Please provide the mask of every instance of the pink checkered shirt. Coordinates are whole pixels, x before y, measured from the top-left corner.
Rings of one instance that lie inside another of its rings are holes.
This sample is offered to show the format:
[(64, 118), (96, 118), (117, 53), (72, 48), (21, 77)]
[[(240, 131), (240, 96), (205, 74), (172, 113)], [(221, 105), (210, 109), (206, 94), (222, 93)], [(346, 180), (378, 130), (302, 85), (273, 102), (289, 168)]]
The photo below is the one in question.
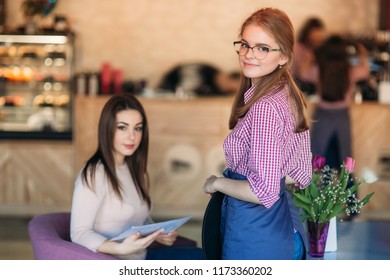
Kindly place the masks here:
[[(278, 91), (274, 88), (270, 93), (260, 99), (250, 108), (245, 116), (239, 120), (235, 127), (227, 137), (224, 142), (224, 148), (226, 161), (228, 168), (235, 172), (246, 176), (252, 190), (257, 196), (262, 204), (269, 209), (279, 198), (280, 194), (280, 182), (282, 178), (288, 175), (304, 188), (310, 184), (312, 171), (311, 160), (310, 138), (309, 131), (298, 133), (294, 133), (294, 121), (288, 101), (288, 88), (284, 87), (282, 90)], [(244, 98), (245, 104), (252, 97), (256, 84), (245, 93)]]

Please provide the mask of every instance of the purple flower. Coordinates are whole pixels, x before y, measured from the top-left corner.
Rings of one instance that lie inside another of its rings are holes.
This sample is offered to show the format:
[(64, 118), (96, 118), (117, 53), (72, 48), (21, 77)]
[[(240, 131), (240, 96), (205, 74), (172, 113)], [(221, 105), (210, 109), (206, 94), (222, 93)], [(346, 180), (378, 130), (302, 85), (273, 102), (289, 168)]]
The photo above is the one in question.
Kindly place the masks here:
[(347, 157), (345, 160), (345, 169), (348, 173), (352, 173), (354, 169), (355, 164), (355, 160), (352, 158), (351, 157)]
[(325, 166), (326, 162), (326, 158), (322, 156), (316, 155), (313, 157), (312, 164), (313, 169), (318, 170), (322, 169)]

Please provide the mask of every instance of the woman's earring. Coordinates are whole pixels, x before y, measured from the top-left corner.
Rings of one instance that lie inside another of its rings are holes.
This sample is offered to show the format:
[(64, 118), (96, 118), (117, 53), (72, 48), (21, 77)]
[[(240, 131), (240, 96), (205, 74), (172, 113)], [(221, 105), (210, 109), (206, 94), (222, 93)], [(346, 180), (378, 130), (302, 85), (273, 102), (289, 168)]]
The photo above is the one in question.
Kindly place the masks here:
[(282, 65), (279, 65), (279, 69), (282, 68)]

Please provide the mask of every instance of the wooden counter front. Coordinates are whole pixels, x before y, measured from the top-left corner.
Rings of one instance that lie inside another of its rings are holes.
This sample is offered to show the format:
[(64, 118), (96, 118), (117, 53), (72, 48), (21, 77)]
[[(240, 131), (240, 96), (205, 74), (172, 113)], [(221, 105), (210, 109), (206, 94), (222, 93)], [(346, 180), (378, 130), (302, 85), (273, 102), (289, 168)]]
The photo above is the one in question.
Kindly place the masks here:
[(30, 216), (49, 212), (64, 211), (70, 211), (70, 207), (73, 187), (73, 173), (74, 169), (73, 160), (73, 146), (71, 141), (27, 140), (1, 140), (0, 146), (0, 215)]
[[(156, 217), (179, 217), (185, 215), (190, 215), (197, 219), (202, 217), (209, 198), (203, 193), (202, 188), (205, 179), (212, 174), (220, 175), (225, 166), (222, 144), (229, 131), (227, 126), (233, 98), (204, 98), (184, 100), (170, 99), (152, 99), (140, 98), (148, 117), (150, 129), (149, 173), (151, 181), (151, 193), (154, 204), (152, 213)], [(360, 105), (354, 105), (351, 109), (353, 141), (353, 156), (356, 160), (356, 175), (360, 177), (367, 168), (380, 177), (380, 181), (370, 185), (363, 185), (359, 194), (363, 195), (372, 191), (376, 192), (370, 203), (362, 210), (366, 215), (378, 211), (390, 213), (390, 186), (389, 169), (382, 163), (386, 157), (390, 159), (390, 130), (388, 126), (390, 119), (390, 106), (373, 103), (367, 103)], [(97, 149), (97, 126), (101, 110), (109, 96), (99, 97), (75, 97), (75, 124), (74, 128), (75, 142), (75, 174), (77, 175), (88, 157)], [(309, 112), (313, 110), (313, 105), (309, 105)]]

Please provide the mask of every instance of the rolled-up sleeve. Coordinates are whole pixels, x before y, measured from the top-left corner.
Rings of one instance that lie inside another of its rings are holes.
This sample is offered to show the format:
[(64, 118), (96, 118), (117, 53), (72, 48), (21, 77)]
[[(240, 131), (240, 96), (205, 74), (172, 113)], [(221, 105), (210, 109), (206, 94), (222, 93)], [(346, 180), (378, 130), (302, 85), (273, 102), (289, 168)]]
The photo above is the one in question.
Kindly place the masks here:
[(252, 121), (251, 126), (251, 147), (248, 161), (250, 174), (247, 176), (251, 189), (265, 207), (269, 208), (279, 199), (281, 171), (282, 160), (281, 153), (282, 153), (279, 138), (281, 129), (283, 128), (283, 122), (274, 109), (269, 103), (263, 102), (255, 103), (248, 113), (253, 114), (249, 117)]
[(310, 135), (308, 130), (301, 133), (296, 134), (294, 144), (296, 147), (296, 152), (297, 156), (296, 157), (297, 161), (295, 166), (288, 175), (297, 182), (301, 188), (305, 188), (311, 183), (312, 177), (312, 166), (311, 162), (312, 156), (310, 144)]

